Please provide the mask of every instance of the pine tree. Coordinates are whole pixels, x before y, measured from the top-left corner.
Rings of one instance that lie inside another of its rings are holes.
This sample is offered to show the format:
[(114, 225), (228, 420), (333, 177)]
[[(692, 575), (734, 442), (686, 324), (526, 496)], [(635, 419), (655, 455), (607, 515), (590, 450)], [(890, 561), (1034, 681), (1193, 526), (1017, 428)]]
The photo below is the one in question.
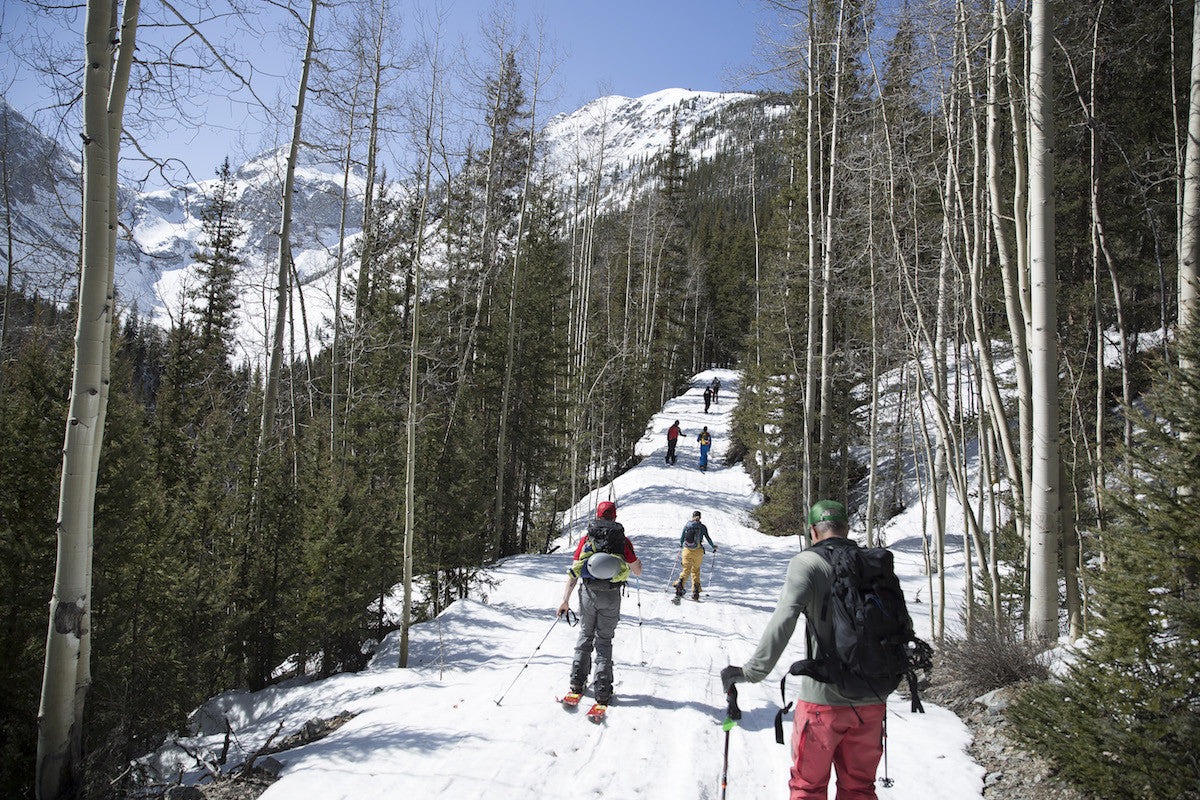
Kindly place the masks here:
[(197, 272), (201, 286), (190, 310), (195, 316), (200, 349), (218, 363), (225, 363), (230, 355), (236, 326), (237, 290), (235, 283), (242, 261), (237, 255), (237, 240), (244, 234), (244, 228), (236, 216), (236, 187), (227, 156), (217, 171), (217, 182), (201, 215), (201, 236), (198, 242), (200, 249), (191, 256), (199, 266)]
[(63, 389), (70, 376), (70, 329), (34, 327), (9, 340), (8, 360), (0, 380), (4, 382), (0, 397), (0, 482), (0, 566), (4, 588), (0, 593), (0, 660), (6, 667), (6, 690), (0, 694), (0, 796), (27, 797), (34, 764), (36, 738), (36, 710), (42, 675), (40, 658), (45, 644), (46, 575), (53, 571), (55, 552), (53, 538), (45, 534), (54, 527), (57, 472), (61, 458), (61, 422), (64, 412)]
[[(1196, 658), (1196, 642), (1200, 640), (1200, 494), (1197, 490), (1200, 452), (1200, 370), (1175, 366), (1158, 372), (1134, 447), (1127, 454), (1136, 467), (1125, 483), (1107, 494), (1115, 516), (1105, 534), (1108, 563), (1096, 576), (1096, 605), (1100, 627), (1061, 683), (1043, 684), (1030, 691), (1013, 709), (1012, 716), (1023, 739), (1053, 758), (1063, 775), (1104, 798), (1200, 797), (1200, 765), (1191, 757), (1200, 738), (1200, 670)], [(1177, 353), (1194, 365), (1200, 352), (1200, 339), (1194, 331), (1181, 334)]]

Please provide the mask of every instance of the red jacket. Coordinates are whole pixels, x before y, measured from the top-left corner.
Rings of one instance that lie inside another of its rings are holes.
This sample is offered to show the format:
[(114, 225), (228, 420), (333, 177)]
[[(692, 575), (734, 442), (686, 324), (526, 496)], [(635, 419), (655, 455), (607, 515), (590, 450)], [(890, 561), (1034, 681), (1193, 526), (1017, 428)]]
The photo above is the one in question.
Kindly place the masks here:
[[(628, 538), (626, 538), (623, 556), (627, 564), (631, 564), (637, 560), (637, 558), (631, 543)], [(584, 536), (579, 542), (574, 553), (574, 561), (580, 560), (584, 548), (588, 541), (588, 537)]]

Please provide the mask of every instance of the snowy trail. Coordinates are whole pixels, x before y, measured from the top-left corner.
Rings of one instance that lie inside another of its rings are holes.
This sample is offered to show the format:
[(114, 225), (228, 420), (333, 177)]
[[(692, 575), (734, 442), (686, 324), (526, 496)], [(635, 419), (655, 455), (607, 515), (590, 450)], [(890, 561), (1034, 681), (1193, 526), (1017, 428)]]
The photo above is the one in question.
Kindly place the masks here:
[[(605, 723), (595, 726), (584, 715), (590, 695), (574, 714), (554, 702), (565, 691), (576, 630), (554, 619), (570, 559), (568, 538), (577, 539), (608, 487), (580, 502), (559, 553), (509, 558), (490, 571), (496, 584), (484, 602), (460, 600), (435, 621), (413, 628), (409, 670), (396, 669), (396, 636), (388, 637), (366, 671), (306, 684), (274, 687), (255, 694), (227, 693), (211, 703), (229, 717), (242, 748), (251, 752), (283, 723), (282, 737), (311, 719), (351, 711), (358, 716), (321, 741), (277, 755), (285, 765), (282, 777), (262, 796), (268, 800), (322, 800), (394, 797), (503, 798), (718, 798), (722, 760), (724, 703), (717, 672), (728, 663), (742, 663), (754, 649), (774, 604), (797, 539), (764, 537), (749, 526), (753, 487), (741, 467), (723, 465), (737, 389), (737, 373), (717, 369), (697, 375), (690, 390), (653, 417), (637, 450), (644, 460), (613, 483), (618, 515), (646, 568), (638, 585), (631, 582), (614, 646), (616, 700)], [(882, 800), (981, 798), (983, 770), (964, 754), (970, 735), (957, 717), (926, 702), (927, 715), (911, 715), (906, 701), (895, 697), (889, 705), (889, 770), (896, 786), (878, 791)], [(779, 677), (804, 649), (799, 631), (770, 679), (740, 691), (744, 720), (730, 733), (729, 798), (786, 798), (790, 748), (775, 744), (773, 721), (779, 702)], [(673, 605), (667, 584), (678, 568), (678, 534), (693, 510), (699, 510), (720, 552), (705, 557), (703, 599)], [(920, 575), (921, 541), (889, 533), (909, 601), (928, 579)], [(676, 466), (664, 465), (666, 428), (677, 418), (683, 429)], [(707, 424), (714, 440), (708, 472), (699, 472), (696, 434)], [(714, 375), (722, 380), (720, 403), (703, 414), (702, 390)], [(220, 748), (222, 736), (189, 739), (189, 748)], [(163, 765), (181, 754), (167, 747), (155, 757)], [(961, 586), (961, 563), (946, 570)], [(910, 608), (920, 629), (923, 606)], [(501, 706), (496, 702), (516, 678)]]

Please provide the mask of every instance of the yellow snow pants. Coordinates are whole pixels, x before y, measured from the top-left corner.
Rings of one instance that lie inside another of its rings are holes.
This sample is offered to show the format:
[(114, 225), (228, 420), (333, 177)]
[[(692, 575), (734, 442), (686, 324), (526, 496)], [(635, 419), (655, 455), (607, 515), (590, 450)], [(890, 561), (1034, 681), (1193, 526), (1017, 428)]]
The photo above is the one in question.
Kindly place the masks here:
[(681, 557), (682, 567), (679, 583), (681, 589), (685, 584), (685, 580), (690, 576), (693, 593), (699, 593), (701, 589), (701, 566), (704, 555), (704, 550), (698, 546), (694, 548), (683, 548)]

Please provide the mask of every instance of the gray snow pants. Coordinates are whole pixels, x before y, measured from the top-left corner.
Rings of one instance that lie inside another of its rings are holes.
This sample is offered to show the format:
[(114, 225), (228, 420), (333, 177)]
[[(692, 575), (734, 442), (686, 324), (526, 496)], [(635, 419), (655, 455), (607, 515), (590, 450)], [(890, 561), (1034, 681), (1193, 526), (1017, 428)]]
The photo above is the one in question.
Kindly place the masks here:
[(614, 585), (610, 588), (591, 589), (585, 581), (579, 587), (580, 609), (580, 632), (576, 644), (570, 682), (574, 685), (584, 685), (591, 670), (592, 651), (595, 650), (595, 676), (593, 684), (597, 697), (611, 695), (613, 686), (612, 641), (619, 618), (622, 593), (620, 587)]

